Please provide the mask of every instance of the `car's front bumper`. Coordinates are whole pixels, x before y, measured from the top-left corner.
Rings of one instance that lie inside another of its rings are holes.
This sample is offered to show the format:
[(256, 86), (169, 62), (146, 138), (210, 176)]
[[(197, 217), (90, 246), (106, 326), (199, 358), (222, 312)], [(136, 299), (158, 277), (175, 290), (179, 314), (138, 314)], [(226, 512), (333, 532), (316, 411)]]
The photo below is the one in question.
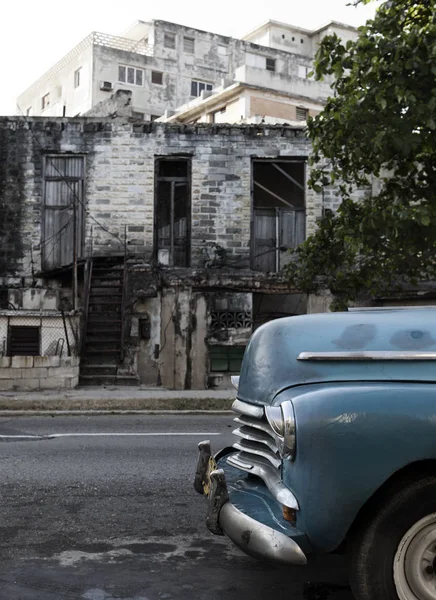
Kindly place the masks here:
[[(205, 482), (210, 485), (208, 514), (206, 521), (207, 526), (212, 533), (229, 537), (235, 545), (247, 554), (259, 559), (271, 561), (278, 564), (293, 565), (305, 565), (307, 561), (305, 554), (298, 543), (290, 536), (294, 532), (296, 538), (302, 533), (288, 524), (284, 533), (246, 513), (251, 511), (241, 510), (242, 506), (239, 501), (240, 509), (231, 500), (232, 490), (229, 491), (225, 472), (234, 473), (235, 469), (226, 465), (226, 452), (219, 453), (213, 458), (209, 442), (201, 442), (199, 446), (199, 453), (194, 485), (196, 490), (203, 495)], [(266, 505), (265, 516), (269, 518), (273, 515), (273, 524), (278, 521), (274, 516), (266, 500), (258, 497)], [(252, 491), (239, 491), (232, 486), (236, 496), (257, 496)], [(210, 472), (210, 458), (215, 460), (218, 468)], [(252, 514), (257, 516), (256, 511), (253, 504)], [(246, 478), (247, 474), (241, 471), (241, 477)]]

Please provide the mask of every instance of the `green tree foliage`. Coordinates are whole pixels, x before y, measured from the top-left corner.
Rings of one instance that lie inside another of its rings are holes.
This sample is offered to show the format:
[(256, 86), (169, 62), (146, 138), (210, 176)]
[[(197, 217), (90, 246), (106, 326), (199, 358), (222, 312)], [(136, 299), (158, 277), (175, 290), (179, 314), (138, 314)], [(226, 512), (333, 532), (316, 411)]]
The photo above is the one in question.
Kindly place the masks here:
[[(323, 287), (330, 289), (335, 298), (335, 308), (342, 308), (363, 294), (376, 295), (402, 284), (436, 278), (436, 0), (393, 0), (384, 2), (378, 9), (374, 18), (361, 27), (358, 41), (344, 43), (335, 35), (324, 38), (316, 57), (314, 75), (320, 81), (326, 76), (333, 76), (333, 93), (321, 114), (308, 121), (308, 134), (313, 144), (312, 169), (309, 184), (320, 193), (324, 186), (338, 185), (341, 205), (336, 214), (326, 213), (314, 235), (294, 251), (294, 259), (288, 269), (288, 276), (294, 285), (312, 293)], [(356, 188), (369, 189), (365, 199), (353, 202), (352, 195)], [(380, 185), (377, 194), (371, 193), (371, 184), (378, 178)], [(368, 3), (372, 0), (356, 0), (355, 4)]]

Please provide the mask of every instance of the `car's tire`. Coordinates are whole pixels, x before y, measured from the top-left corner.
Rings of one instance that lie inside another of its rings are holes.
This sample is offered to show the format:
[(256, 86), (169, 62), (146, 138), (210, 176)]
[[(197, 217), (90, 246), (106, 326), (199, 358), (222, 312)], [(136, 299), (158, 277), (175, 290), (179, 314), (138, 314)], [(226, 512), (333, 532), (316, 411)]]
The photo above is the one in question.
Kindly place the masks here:
[(350, 542), (350, 583), (356, 600), (436, 600), (436, 476), (427, 475), (413, 481), (410, 476), (392, 486), (374, 503), (368, 509), (352, 534)]

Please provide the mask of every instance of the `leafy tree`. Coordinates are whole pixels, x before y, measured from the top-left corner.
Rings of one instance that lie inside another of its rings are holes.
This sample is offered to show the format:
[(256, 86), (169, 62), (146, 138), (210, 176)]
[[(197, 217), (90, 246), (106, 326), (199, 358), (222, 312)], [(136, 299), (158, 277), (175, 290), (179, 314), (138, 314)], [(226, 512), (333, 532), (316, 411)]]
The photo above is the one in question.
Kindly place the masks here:
[[(294, 259), (288, 268), (288, 276), (294, 285), (313, 293), (326, 286), (335, 296), (334, 308), (340, 309), (363, 294), (377, 295), (407, 283), (436, 278), (436, 0), (393, 0), (384, 2), (378, 9), (374, 18), (360, 28), (358, 41), (344, 43), (335, 35), (324, 38), (316, 56), (314, 75), (318, 81), (329, 75), (333, 77), (333, 93), (321, 114), (308, 121), (308, 134), (313, 144), (312, 169), (309, 183), (318, 193), (326, 186), (337, 185), (342, 202), (336, 215), (327, 211), (315, 233), (293, 252)], [(367, 195), (359, 201), (352, 200), (355, 188), (367, 189)], [(372, 193), (371, 187), (375, 180), (379, 180), (378, 193)], [(354, 4), (368, 3), (372, 0), (355, 0)]]

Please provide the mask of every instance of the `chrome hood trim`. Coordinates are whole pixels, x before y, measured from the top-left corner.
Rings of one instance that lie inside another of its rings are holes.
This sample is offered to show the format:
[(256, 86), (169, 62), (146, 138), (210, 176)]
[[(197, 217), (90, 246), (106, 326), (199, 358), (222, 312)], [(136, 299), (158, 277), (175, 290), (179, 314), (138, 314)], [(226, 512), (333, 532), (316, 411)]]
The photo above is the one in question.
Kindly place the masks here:
[(302, 361), (436, 361), (436, 352), (426, 351), (350, 351), (348, 352), (302, 352), (298, 355), (297, 360)]

